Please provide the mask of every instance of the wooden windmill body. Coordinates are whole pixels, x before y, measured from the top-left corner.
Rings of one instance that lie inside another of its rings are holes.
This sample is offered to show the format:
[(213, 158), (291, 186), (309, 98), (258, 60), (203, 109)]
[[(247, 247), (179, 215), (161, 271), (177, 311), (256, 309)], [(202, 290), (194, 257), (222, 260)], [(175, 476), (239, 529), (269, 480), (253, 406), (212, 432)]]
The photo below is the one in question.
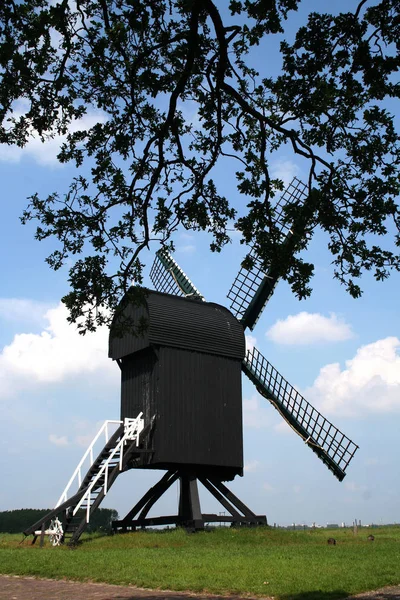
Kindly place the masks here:
[(152, 441), (153, 451), (143, 459), (143, 468), (170, 469), (185, 466), (230, 480), (243, 471), (241, 364), (245, 354), (245, 343), (243, 329), (227, 308), (215, 304), (148, 291), (143, 307), (129, 307), (129, 315), (136, 323), (143, 314), (148, 321), (148, 328), (141, 337), (128, 333), (122, 337), (110, 336), (109, 356), (118, 361), (121, 369), (121, 418), (134, 417), (142, 411), (146, 423), (155, 417)]
[[(200, 530), (208, 522), (221, 521), (221, 515), (201, 513), (197, 482), (201, 482), (230, 513), (223, 520), (238, 523), (266, 523), (266, 516), (257, 516), (227, 489), (223, 483), (243, 474), (242, 393), (241, 379), (242, 364), (245, 354), (244, 329), (229, 310), (218, 304), (205, 302), (195, 297), (183, 297), (147, 290), (142, 306), (136, 306), (123, 301), (124, 310), (118, 312), (118, 318), (114, 328), (120, 329), (117, 323), (126, 321), (137, 323), (144, 318), (148, 325), (141, 336), (129, 331), (120, 336), (111, 329), (109, 351), (110, 357), (118, 361), (121, 371), (121, 419), (143, 413), (145, 421), (153, 423), (148, 448), (135, 463), (135, 468), (162, 469), (168, 471), (155, 488), (146, 494), (125, 518), (114, 523), (114, 530), (131, 529), (142, 525), (177, 524)], [(178, 514), (153, 518), (147, 516), (148, 510), (177, 479), (180, 487)]]
[[(273, 264), (265, 271), (255, 248), (251, 249), (246, 267), (242, 266), (228, 294), (231, 303), (230, 310), (220, 305), (207, 302), (165, 248), (157, 252), (150, 276), (155, 290), (145, 290), (139, 304), (129, 290), (116, 312), (110, 333), (109, 355), (121, 368), (121, 415), (118, 428), (91, 464), (85, 476), (78, 476), (78, 488), (73, 494), (69, 491), (72, 478), (54, 510), (23, 533), (37, 537), (54, 517), (63, 522), (63, 540), (68, 533), (71, 543), (77, 540), (114, 481), (121, 472), (138, 469), (160, 469), (166, 471), (163, 477), (140, 498), (124, 518), (112, 524), (115, 531), (125, 531), (147, 526), (173, 524), (201, 530), (206, 523), (218, 521), (249, 525), (266, 524), (266, 517), (253, 512), (224, 485), (243, 472), (242, 400), (241, 372), (248, 377), (262, 396), (267, 399), (292, 428), (341, 482), (345, 476), (345, 472), (358, 447), (304, 398), (271, 364), (255, 347), (245, 352), (245, 328), (253, 330), (279, 279), (279, 265)], [(277, 223), (280, 224), (282, 245), (293, 235), (284, 218), (285, 204), (304, 202), (306, 187), (295, 178), (275, 207)], [(156, 502), (177, 480), (181, 486), (177, 514), (152, 517), (148, 514)], [(224, 509), (224, 515), (202, 513), (199, 499), (198, 481), (218, 500)], [(139, 330), (129, 326), (145, 323)]]

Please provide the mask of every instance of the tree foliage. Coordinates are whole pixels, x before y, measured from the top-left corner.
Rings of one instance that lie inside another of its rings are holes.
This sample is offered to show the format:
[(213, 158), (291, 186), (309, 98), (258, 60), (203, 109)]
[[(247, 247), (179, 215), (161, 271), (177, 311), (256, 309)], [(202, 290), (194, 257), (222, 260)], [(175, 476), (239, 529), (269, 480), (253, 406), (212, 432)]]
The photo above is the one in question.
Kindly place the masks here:
[[(64, 300), (70, 310), (71, 320), (87, 315), (81, 330), (92, 329), (106, 318), (105, 306), (113, 308), (133, 280), (142, 283), (141, 251), (154, 241), (172, 245), (177, 228), (211, 233), (211, 250), (218, 251), (229, 241), (229, 227), (233, 220), (244, 242), (254, 244), (266, 267), (274, 261), (299, 298), (309, 295), (313, 266), (298, 255), (308, 244), (317, 226), (325, 232), (337, 277), (355, 298), (362, 292), (356, 280), (369, 269), (379, 281), (400, 270), (399, 165), (399, 137), (394, 117), (399, 94), (400, 0), (365, 0), (349, 3), (349, 11), (337, 15), (312, 13), (291, 42), (284, 32), (286, 21), (303, 4), (296, 0), (4, 0), (0, 8), (0, 142), (23, 146), (33, 134), (45, 140), (59, 133), (66, 137), (58, 158), (80, 168), (66, 193), (51, 192), (45, 199), (33, 194), (22, 221), (38, 220), (37, 239), (55, 238), (55, 250), (47, 259), (51, 267), (58, 270), (72, 256), (75, 260), (69, 274), (71, 290)], [(285, 145), (301, 158), (308, 171), (308, 198), (303, 206), (288, 205), (286, 219), (296, 224), (291, 248), (282, 248), (274, 210), (275, 197), (284, 184), (270, 170), (271, 155)], [(281, 36), (282, 71), (274, 77), (266, 55), (262, 73), (254, 69), (254, 52), (269, 36)], [(241, 203), (233, 203), (214, 174), (220, 163), (236, 177)], [(84, 116), (97, 110), (97, 123), (86, 127)]]
[[(4, 511), (0, 512), (0, 533), (22, 533), (27, 527), (32, 525), (49, 513), (51, 509), (13, 509), (15, 510)], [(97, 531), (111, 532), (112, 528), (112, 521), (118, 520), (118, 512), (114, 509), (98, 508), (91, 517), (90, 523), (86, 531), (90, 533)]]

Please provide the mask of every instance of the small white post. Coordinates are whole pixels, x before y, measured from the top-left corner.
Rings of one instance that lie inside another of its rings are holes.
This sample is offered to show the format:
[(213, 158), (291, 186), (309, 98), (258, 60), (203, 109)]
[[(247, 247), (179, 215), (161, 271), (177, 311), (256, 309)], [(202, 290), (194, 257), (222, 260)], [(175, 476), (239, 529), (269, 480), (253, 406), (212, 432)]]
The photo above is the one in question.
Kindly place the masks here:
[(86, 522), (89, 523), (90, 519), (90, 514), (91, 500), (91, 496), (90, 489), (88, 495), (87, 507), (86, 512), (87, 510), (86, 518)]
[(123, 457), (124, 444), (122, 443), (121, 442), (120, 452), (119, 469), (121, 471), (122, 471), (122, 467)]
[(107, 493), (108, 483), (108, 467), (106, 464), (105, 471), (104, 488), (104, 495), (108, 494)]

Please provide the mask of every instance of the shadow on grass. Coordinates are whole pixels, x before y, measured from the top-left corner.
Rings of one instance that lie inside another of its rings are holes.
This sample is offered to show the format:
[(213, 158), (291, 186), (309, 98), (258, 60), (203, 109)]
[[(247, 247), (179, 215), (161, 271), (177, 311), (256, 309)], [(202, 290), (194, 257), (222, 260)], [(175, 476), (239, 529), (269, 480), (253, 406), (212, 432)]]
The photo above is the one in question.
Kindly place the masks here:
[(78, 547), (94, 541), (100, 539), (108, 538), (113, 537), (113, 533), (106, 531), (95, 531), (97, 532), (90, 533), (86, 533), (76, 542), (70, 545), (72, 547)]

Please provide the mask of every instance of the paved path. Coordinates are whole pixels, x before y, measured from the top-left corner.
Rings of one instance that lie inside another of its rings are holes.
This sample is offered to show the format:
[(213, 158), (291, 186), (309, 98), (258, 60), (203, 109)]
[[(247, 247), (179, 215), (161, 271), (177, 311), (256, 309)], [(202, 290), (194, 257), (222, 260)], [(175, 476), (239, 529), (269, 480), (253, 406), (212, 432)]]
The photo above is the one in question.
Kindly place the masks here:
[(392, 587), (386, 587), (379, 590), (364, 593), (353, 597), (354, 599), (361, 600), (400, 600), (400, 586), (394, 586)]
[[(95, 583), (84, 583), (61, 580), (39, 579), (27, 577), (0, 575), (0, 600), (191, 600), (195, 599), (204, 600), (223, 600), (222, 596), (204, 595), (200, 594), (153, 590), (148, 590), (132, 587)], [(230, 596), (228, 600), (240, 600), (237, 596)]]
[[(148, 590), (131, 587), (92, 583), (83, 583), (68, 581), (38, 579), (30, 577), (8, 576), (0, 575), (0, 600), (191, 600), (195, 599), (204, 600), (222, 600), (222, 596), (217, 596), (154, 590)], [(400, 600), (400, 585), (354, 596), (354, 600)], [(238, 600), (237, 596), (230, 596), (225, 600)], [(313, 594), (313, 599), (317, 600), (317, 596)], [(324, 600), (324, 594), (320, 600)]]

